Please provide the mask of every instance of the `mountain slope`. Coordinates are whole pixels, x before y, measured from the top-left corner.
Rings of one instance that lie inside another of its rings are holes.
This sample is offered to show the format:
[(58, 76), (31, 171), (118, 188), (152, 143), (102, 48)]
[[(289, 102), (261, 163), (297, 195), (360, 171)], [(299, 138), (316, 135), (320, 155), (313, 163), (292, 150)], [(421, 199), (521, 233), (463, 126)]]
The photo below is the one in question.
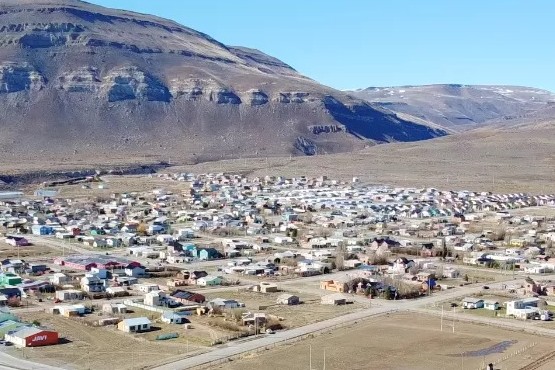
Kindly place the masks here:
[(407, 86), (378, 88), (374, 87), (350, 92), (353, 96), (361, 98), (378, 105), (398, 114), (402, 114), (413, 119), (420, 119), (424, 122), (433, 123), (450, 131), (462, 131), (477, 127), (493, 120), (505, 121), (518, 120), (535, 112), (545, 109), (549, 103), (555, 101), (555, 95), (547, 91), (533, 88), (513, 86), (445, 85), (426, 85), (424, 86)]
[(15, 156), (20, 160), (27, 158), (100, 160), (120, 156), (167, 156), (196, 161), (247, 156), (264, 156), (345, 152), (382, 142), (422, 140), (444, 135), (444, 130), (398, 118), (394, 113), (314, 82), (279, 60), (256, 50), (227, 46), (202, 33), (158, 17), (104, 8), (75, 0), (1, 0), (0, 8), (0, 157)]

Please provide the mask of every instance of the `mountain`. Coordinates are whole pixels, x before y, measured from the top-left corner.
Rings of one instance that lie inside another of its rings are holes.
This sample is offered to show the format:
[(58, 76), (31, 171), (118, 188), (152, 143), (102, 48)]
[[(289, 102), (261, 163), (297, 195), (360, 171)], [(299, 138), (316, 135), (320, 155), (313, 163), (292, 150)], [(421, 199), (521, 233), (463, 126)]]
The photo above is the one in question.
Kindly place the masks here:
[(551, 104), (555, 103), (555, 95), (548, 91), (533, 88), (513, 86), (459, 85), (443, 85), (407, 86), (395, 87), (372, 87), (355, 91), (349, 93), (397, 114), (403, 118), (426, 124), (432, 123), (452, 132), (463, 131), (481, 126), (492, 121), (518, 121), (540, 111), (545, 111)]
[(384, 142), (423, 140), (445, 135), (445, 131), (434, 126), (399, 118), (395, 113), (320, 84), (300, 74), (289, 65), (260, 51), (238, 46), (227, 46), (202, 33), (165, 19), (126, 11), (109, 9), (75, 0), (0, 0), (0, 155), (5, 161), (40, 159), (49, 160), (98, 161), (129, 157), (163, 157), (197, 162), (225, 158), (345, 152)]

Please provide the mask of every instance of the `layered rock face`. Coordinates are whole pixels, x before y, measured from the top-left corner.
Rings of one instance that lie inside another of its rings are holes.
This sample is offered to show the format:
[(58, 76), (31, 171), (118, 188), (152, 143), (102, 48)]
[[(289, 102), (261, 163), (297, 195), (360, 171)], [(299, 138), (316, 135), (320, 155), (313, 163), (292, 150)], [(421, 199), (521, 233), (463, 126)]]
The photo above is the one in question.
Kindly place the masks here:
[(321, 85), (300, 74), (284, 62), (253, 49), (227, 46), (202, 33), (168, 20), (146, 15), (104, 8), (75, 0), (4, 0), (0, 5), (0, 91), (0, 155), (14, 155), (21, 151), (53, 156), (66, 156), (70, 153), (89, 153), (107, 155), (117, 152), (156, 155), (167, 155), (204, 160), (250, 156), (287, 155), (292, 154), (307, 155), (348, 151), (383, 142), (420, 140), (445, 135), (444, 131), (402, 119), (387, 110)]

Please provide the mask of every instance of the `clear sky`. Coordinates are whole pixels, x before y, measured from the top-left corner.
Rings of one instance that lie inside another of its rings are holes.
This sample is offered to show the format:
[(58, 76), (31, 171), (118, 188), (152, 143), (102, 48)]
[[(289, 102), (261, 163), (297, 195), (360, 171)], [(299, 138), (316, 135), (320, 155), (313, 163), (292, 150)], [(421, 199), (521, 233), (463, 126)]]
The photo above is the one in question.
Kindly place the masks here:
[(417, 84), (443, 83), (482, 84), (512, 84), (545, 88), (555, 92), (555, 1), (551, 0), (264, 0), (89, 0), (95, 4), (153, 14), (172, 19), (184, 25), (205, 33), (228, 45), (238, 45), (256, 48), (286, 62), (302, 73), (322, 83), (340, 89)]

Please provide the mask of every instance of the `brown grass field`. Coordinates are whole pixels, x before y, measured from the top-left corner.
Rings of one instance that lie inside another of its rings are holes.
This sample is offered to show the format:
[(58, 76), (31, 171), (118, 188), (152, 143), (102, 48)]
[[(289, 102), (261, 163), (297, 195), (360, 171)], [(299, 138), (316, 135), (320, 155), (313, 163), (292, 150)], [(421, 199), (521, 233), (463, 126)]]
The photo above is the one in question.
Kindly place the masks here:
[[(518, 369), (553, 351), (555, 339), (538, 337), (532, 335), (504, 330), (489, 326), (461, 323), (455, 323), (455, 334), (450, 327), (441, 332), (439, 319), (415, 314), (396, 314), (366, 321), (354, 326), (338, 330), (306, 340), (282, 346), (257, 354), (249, 355), (243, 358), (215, 368), (224, 370), (279, 369), (304, 370), (309, 368), (310, 360), (310, 352), (312, 352), (312, 369), (324, 369), (324, 351), (325, 353), (325, 369), (408, 369), (414, 370), (421, 369), (480, 369), (483, 363), (493, 362), (508, 355), (508, 359), (497, 364), (494, 369)], [(505, 341), (514, 341), (505, 351), (486, 355), (471, 352), (486, 349)], [(545, 370), (554, 368), (555, 362), (548, 362), (536, 368)], [(537, 345), (513, 355), (516, 352), (533, 344)]]
[[(368, 183), (413, 187), (435, 187), (439, 189), (464, 189), (480, 191), (511, 192), (552, 193), (555, 180), (555, 138), (552, 123), (533, 127), (498, 130), (494, 129), (482, 129), (421, 142), (384, 144), (370, 147), (364, 150), (351, 153), (320, 155), (312, 157), (281, 157), (233, 159), (191, 164), (189, 155), (185, 153), (172, 155), (171, 162), (173, 166), (165, 170), (169, 172), (187, 171), (196, 173), (211, 172), (238, 172), (256, 176), (272, 175), (295, 176), (315, 176), (326, 175), (332, 178), (348, 180), (355, 176)], [(25, 173), (40, 170), (53, 171), (99, 168), (107, 168), (140, 163), (145, 164), (169, 160), (166, 152), (158, 155), (121, 157), (102, 154), (93, 158), (50, 158), (42, 160), (38, 158), (6, 157), (0, 158), (0, 172), (7, 174)]]

